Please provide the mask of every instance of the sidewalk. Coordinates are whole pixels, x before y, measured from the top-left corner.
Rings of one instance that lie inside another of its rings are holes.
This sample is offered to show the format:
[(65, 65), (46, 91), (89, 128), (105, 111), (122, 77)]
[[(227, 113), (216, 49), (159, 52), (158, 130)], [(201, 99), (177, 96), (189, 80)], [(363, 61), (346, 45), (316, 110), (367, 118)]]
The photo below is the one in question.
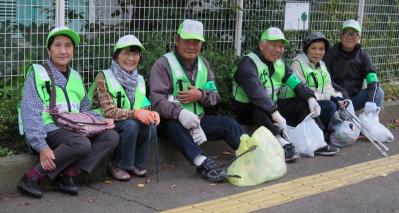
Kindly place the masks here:
[[(382, 157), (370, 142), (360, 141), (353, 146), (345, 148), (335, 157), (300, 158), (296, 163), (288, 164), (288, 173), (281, 179), (254, 187), (236, 187), (228, 183), (214, 184), (206, 182), (195, 173), (195, 169), (175, 151), (169, 151), (170, 145), (161, 143), (160, 148), (161, 166), (159, 183), (156, 183), (154, 166), (148, 179), (133, 178), (130, 182), (118, 182), (107, 177), (105, 181), (92, 183), (88, 186), (82, 184), (80, 195), (73, 197), (57, 192), (51, 192), (51, 187), (45, 187), (46, 192), (41, 200), (15, 194), (16, 183), (32, 160), (27, 157), (17, 156), (9, 162), (10, 166), (0, 166), (1, 174), (0, 189), (13, 189), (11, 193), (0, 195), (0, 202), (1, 212), (42, 212), (44, 208), (48, 212), (157, 212), (186, 205), (218, 198), (237, 193), (288, 181), (301, 177), (316, 174), (375, 159)], [(304, 199), (272, 208), (270, 212), (394, 212), (399, 209), (397, 204), (399, 200), (396, 194), (399, 189), (397, 182), (399, 178), (398, 172), (393, 174), (329, 192), (312, 196)], [(224, 162), (232, 157), (221, 153), (227, 149), (221, 141), (205, 143), (207, 151), (220, 163)], [(381, 116), (381, 120), (386, 121), (399, 117), (399, 110), (396, 103), (392, 104), (386, 103)], [(399, 132), (397, 128), (391, 131), (395, 134), (395, 142), (388, 145), (390, 155), (399, 154), (398, 140)], [(211, 143), (217, 143), (217, 148), (210, 148)], [(339, 211), (334, 210), (340, 204)], [(10, 172), (14, 172), (12, 177)]]

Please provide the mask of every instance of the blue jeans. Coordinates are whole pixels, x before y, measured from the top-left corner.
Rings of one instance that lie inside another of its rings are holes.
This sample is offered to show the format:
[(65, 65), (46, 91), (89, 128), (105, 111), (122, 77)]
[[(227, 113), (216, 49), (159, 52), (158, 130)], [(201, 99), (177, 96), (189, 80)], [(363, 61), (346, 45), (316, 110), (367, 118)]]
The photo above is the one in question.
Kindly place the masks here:
[[(205, 115), (201, 120), (201, 126), (208, 140), (215, 140), (224, 139), (231, 148), (235, 150), (238, 149), (240, 142), (240, 136), (244, 133), (241, 127), (237, 121), (229, 117), (225, 116), (209, 116)], [(173, 143), (180, 153), (182, 153), (192, 164), (195, 157), (201, 154), (205, 155), (202, 149), (194, 142), (189, 130), (182, 126), (178, 120), (171, 119), (169, 120), (163, 120), (159, 126), (159, 129), (162, 135), (165, 135), (171, 143)]]
[(337, 106), (333, 101), (327, 100), (319, 100), (317, 101), (321, 108), (321, 112), (319, 118), (325, 129), (323, 129), (327, 131), (330, 120), (335, 112), (337, 111)]
[(129, 171), (136, 167), (140, 169), (146, 169), (148, 164), (149, 156), (149, 149), (152, 132), (157, 130), (152, 126), (148, 126), (142, 123), (132, 119), (121, 121), (115, 121), (115, 129), (119, 134), (120, 138), (119, 145), (115, 150), (113, 158), (111, 162), (113, 166)]
[[(368, 93), (367, 89), (362, 89), (364, 90), (360, 90), (358, 94), (354, 96), (350, 97), (351, 100), (354, 106), (355, 111), (357, 111), (363, 108), (368, 99)], [(382, 106), (384, 99), (384, 92), (379, 86), (376, 95), (376, 101), (375, 101), (377, 106), (380, 107)]]

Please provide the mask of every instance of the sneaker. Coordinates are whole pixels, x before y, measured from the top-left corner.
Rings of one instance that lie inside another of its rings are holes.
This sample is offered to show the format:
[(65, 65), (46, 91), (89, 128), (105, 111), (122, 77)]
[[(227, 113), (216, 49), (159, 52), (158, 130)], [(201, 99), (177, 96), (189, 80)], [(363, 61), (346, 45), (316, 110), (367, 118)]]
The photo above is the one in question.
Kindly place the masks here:
[(296, 151), (295, 146), (291, 143), (287, 144), (282, 147), (284, 149), (285, 155), (285, 161), (288, 162), (294, 161), (300, 157), (299, 153)]
[(197, 167), (197, 171), (201, 176), (203, 178), (211, 182), (215, 182), (215, 183), (224, 181), (226, 179), (227, 175), (225, 171), (216, 164), (216, 162), (209, 158), (206, 158), (203, 163), (199, 166)]
[(114, 179), (121, 181), (127, 181), (131, 178), (130, 174), (126, 171), (122, 169), (115, 167), (111, 165), (110, 164), (109, 169), (111, 174)]
[(317, 155), (326, 156), (330, 156), (334, 155), (340, 151), (339, 149), (328, 145), (326, 146), (325, 146), (321, 148), (320, 148), (314, 152)]

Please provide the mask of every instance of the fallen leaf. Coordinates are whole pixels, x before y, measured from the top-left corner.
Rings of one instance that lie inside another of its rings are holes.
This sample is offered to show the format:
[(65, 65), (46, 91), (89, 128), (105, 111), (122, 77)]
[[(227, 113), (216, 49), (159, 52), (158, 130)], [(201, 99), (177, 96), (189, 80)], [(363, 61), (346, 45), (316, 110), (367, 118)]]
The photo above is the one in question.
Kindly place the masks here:
[(143, 186), (144, 188), (145, 184), (140, 183), (138, 184), (137, 185), (137, 186), (142, 188)]
[(209, 183), (209, 186), (214, 186), (218, 184), (215, 183)]
[(113, 182), (109, 180), (105, 180), (104, 183), (109, 184), (111, 184)]

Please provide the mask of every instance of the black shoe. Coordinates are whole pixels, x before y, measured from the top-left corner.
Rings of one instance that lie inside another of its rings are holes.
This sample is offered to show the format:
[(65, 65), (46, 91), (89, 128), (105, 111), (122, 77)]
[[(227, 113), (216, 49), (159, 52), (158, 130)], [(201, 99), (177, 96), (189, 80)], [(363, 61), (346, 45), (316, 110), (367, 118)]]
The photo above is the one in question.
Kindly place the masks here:
[(79, 193), (79, 189), (77, 185), (74, 181), (73, 177), (64, 175), (63, 176), (59, 176), (54, 179), (53, 183), (56, 189), (62, 192), (73, 195), (77, 195)]
[(221, 182), (225, 180), (227, 176), (226, 172), (216, 164), (216, 162), (209, 158), (208, 158), (204, 160), (204, 161), (201, 165), (197, 167), (197, 172), (205, 179), (211, 182)]
[(316, 154), (314, 155), (330, 156), (334, 155), (340, 151), (339, 149), (328, 145), (326, 146), (325, 146), (321, 148), (320, 148), (314, 152)]
[(282, 147), (284, 149), (285, 155), (285, 161), (288, 162), (294, 161), (300, 157), (299, 153), (296, 151), (295, 146), (291, 143), (287, 144)]
[(18, 189), (19, 189), (27, 194), (32, 196), (36, 198), (41, 198), (43, 193), (42, 192), (40, 185), (40, 181), (32, 178), (28, 178), (25, 174), (22, 179), (20, 181), (18, 185)]

